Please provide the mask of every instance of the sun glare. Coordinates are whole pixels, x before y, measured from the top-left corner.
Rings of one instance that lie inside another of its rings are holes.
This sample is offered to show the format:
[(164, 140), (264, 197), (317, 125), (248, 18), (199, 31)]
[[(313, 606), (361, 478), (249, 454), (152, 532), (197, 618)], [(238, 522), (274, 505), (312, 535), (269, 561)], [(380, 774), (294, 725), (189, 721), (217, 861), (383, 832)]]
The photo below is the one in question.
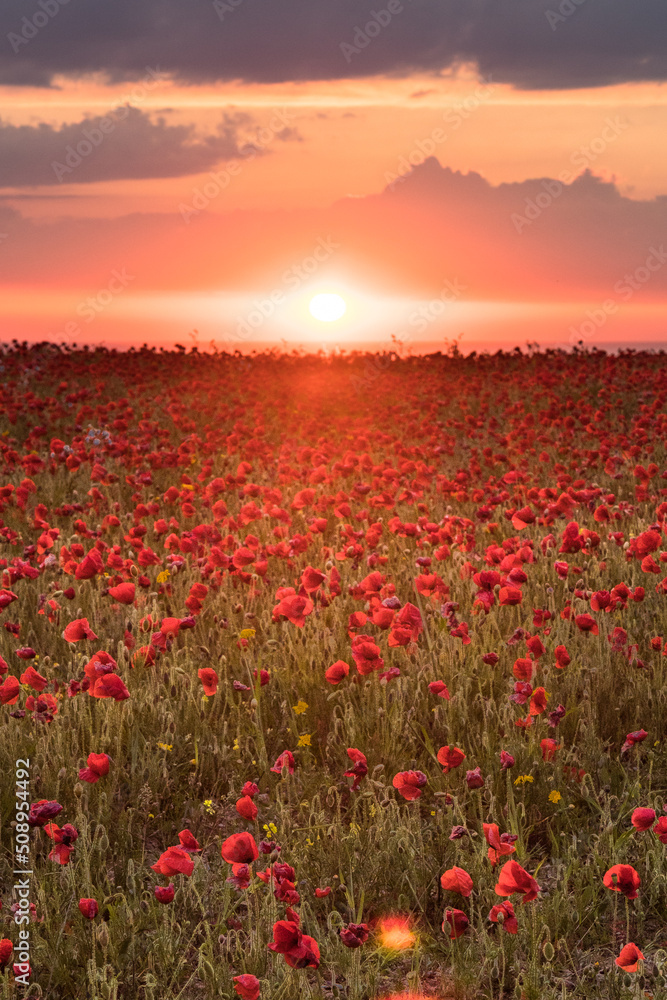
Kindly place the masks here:
[(339, 295), (335, 293), (321, 293), (313, 297), (310, 302), (309, 307), (310, 314), (316, 319), (322, 322), (333, 322), (339, 319), (345, 314), (347, 307), (345, 300)]
[(385, 918), (380, 925), (380, 941), (383, 947), (393, 950), (404, 950), (412, 947), (415, 942), (415, 935), (411, 928), (411, 924), (409, 919), (398, 915)]

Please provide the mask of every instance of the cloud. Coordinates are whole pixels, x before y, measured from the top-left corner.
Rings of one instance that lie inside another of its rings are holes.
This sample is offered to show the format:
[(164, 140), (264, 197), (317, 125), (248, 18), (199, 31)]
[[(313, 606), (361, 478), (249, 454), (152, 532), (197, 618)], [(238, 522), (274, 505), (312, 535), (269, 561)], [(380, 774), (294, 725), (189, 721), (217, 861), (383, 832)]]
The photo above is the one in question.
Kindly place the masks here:
[[(330, 237), (341, 245), (335, 256), (336, 275), (356, 288), (431, 298), (447, 279), (460, 279), (472, 299), (496, 301), (605, 301), (620, 280), (643, 266), (652, 247), (663, 252), (667, 225), (667, 196), (638, 202), (622, 195), (614, 184), (586, 171), (568, 185), (550, 177), (494, 186), (479, 174), (454, 172), (430, 158), (410, 172), (404, 182), (377, 195), (344, 199), (327, 208), (289, 211), (237, 211), (217, 214), (210, 209), (201, 210), (186, 226), (176, 204), (173, 214), (138, 214), (112, 219), (66, 219), (35, 223), (14, 212), (0, 217), (0, 230), (11, 235), (0, 248), (2, 281), (6, 284), (66, 288), (96, 286), (104, 275), (123, 265), (138, 277), (132, 290), (261, 290), (276, 287), (284, 270), (307, 254), (320, 236)], [(660, 267), (642, 287), (636, 301), (657, 302), (667, 300), (667, 266)]]
[(482, 74), (525, 88), (565, 88), (596, 86), (632, 80), (663, 80), (667, 75), (667, 22), (664, 0), (494, 0), (378, 0), (376, 4), (354, 0), (281, 0), (281, 4), (252, 0), (100, 0), (3, 0), (0, 16), (0, 84), (49, 86), (56, 74), (75, 76), (104, 71), (113, 80), (137, 79), (145, 72), (147, 62), (187, 83), (232, 80), (264, 82), (355, 77), (377, 74), (406, 75), (416, 71), (440, 73), (462, 62), (476, 62)]
[(22, 187), (128, 179), (178, 177), (197, 174), (211, 169), (222, 161), (267, 153), (268, 140), (288, 141), (301, 139), (297, 131), (286, 123), (287, 117), (273, 116), (273, 127), (258, 130), (253, 119), (245, 113), (226, 114), (213, 135), (198, 135), (193, 125), (169, 125), (163, 117), (154, 119), (137, 108), (124, 105), (103, 116), (89, 117), (77, 122), (56, 127), (43, 123), (36, 126), (11, 124), (0, 120), (0, 187)]

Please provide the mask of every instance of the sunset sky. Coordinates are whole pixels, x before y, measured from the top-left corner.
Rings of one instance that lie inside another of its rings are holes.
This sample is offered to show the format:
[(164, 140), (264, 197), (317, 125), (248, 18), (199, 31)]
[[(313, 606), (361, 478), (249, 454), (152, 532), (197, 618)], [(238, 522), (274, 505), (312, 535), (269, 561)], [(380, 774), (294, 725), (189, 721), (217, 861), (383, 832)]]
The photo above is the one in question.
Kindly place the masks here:
[[(0, 22), (0, 338), (78, 342), (110, 346), (194, 344), (246, 351), (284, 342), (310, 350), (405, 344), (406, 350), (439, 350), (458, 337), (463, 351), (527, 345), (658, 346), (667, 339), (667, 13), (664, 0), (383, 0), (375, 4), (344, 0), (3, 0)], [(346, 315), (334, 322), (320, 322), (309, 313), (309, 302), (318, 293), (336, 293), (346, 301)]]

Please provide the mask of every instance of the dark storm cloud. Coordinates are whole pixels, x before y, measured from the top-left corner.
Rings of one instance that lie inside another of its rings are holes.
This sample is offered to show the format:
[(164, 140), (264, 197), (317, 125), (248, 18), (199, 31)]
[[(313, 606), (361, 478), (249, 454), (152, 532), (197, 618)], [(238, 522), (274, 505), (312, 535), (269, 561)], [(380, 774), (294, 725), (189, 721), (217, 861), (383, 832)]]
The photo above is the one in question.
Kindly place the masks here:
[(49, 84), (55, 74), (79, 75), (102, 70), (115, 80), (138, 78), (149, 64), (186, 82), (232, 80), (269, 82), (444, 70), (462, 61), (476, 61), (483, 75), (524, 87), (568, 88), (635, 80), (662, 80), (667, 74), (667, 12), (664, 0), (375, 0), (187, 0), (3, 0), (0, 16), (0, 84)]
[[(289, 118), (284, 112), (276, 113), (267, 129), (258, 129), (251, 117), (243, 113), (225, 115), (215, 134), (201, 136), (192, 125), (169, 125), (162, 116), (154, 120), (139, 109), (123, 106), (104, 116), (90, 117), (78, 122), (55, 127), (45, 123), (34, 126), (18, 126), (0, 121), (0, 187), (21, 187), (127, 179), (187, 176), (209, 170), (221, 161), (266, 153), (268, 145), (263, 139), (286, 140), (300, 137), (287, 123)], [(253, 135), (260, 135), (260, 141), (253, 141)]]

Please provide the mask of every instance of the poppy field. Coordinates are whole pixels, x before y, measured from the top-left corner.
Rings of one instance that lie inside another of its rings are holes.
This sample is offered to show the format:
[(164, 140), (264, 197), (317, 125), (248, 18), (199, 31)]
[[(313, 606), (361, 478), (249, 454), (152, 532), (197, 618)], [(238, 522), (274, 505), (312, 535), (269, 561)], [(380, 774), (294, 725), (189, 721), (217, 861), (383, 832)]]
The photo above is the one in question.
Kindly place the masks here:
[(667, 355), (590, 351), (400, 357), (395, 354), (202, 354), (195, 350), (115, 352), (12, 343), (0, 359), (0, 996), (106, 1000), (435, 998), (667, 998)]

